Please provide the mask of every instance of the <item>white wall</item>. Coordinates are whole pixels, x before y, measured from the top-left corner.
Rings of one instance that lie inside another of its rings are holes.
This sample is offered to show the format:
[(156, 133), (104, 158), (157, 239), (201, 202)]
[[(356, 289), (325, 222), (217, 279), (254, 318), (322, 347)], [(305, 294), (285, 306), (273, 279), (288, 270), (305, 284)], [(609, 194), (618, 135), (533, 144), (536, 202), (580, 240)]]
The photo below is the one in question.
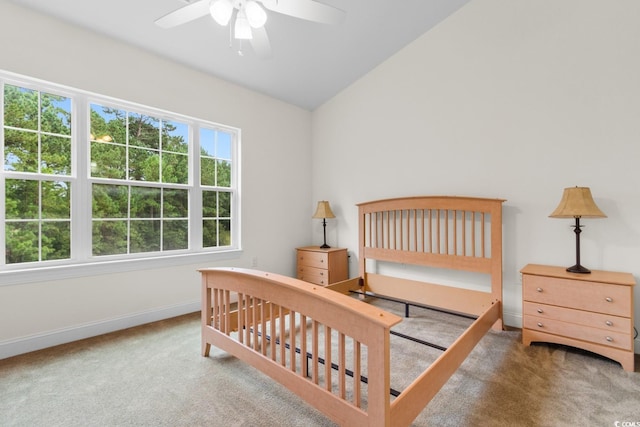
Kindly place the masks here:
[[(332, 221), (328, 239), (336, 245), (357, 250), (357, 202), (389, 197), (430, 194), (483, 196), (508, 199), (504, 206), (504, 274), (506, 323), (521, 326), (521, 287), (519, 271), (527, 262), (567, 266), (575, 264), (575, 240), (570, 221), (547, 218), (559, 202), (564, 186), (588, 186), (607, 219), (583, 219), (581, 263), (589, 268), (629, 272), (640, 278), (640, 179), (637, 171), (640, 160), (640, 2), (633, 0), (474, 0), (313, 113), (313, 195), (330, 200), (338, 218)], [(635, 291), (635, 309), (640, 314), (640, 293)], [(353, 275), (358, 264), (352, 255), (351, 270)], [(314, 227), (314, 237), (322, 230)]]
[(13, 285), (3, 284), (0, 275), (0, 358), (14, 354), (135, 324), (199, 309), (199, 277), (195, 270), (200, 267), (226, 265), (250, 267), (256, 256), (259, 268), (284, 274), (294, 274), (295, 246), (307, 245), (311, 235), (309, 224), (313, 206), (310, 194), (310, 140), (311, 113), (307, 111), (205, 75), (101, 36), (47, 18), (1, 0), (0, 5), (0, 69), (89, 91), (241, 128), (242, 132), (242, 206), (243, 252), (234, 259), (217, 262), (194, 262), (167, 268)]

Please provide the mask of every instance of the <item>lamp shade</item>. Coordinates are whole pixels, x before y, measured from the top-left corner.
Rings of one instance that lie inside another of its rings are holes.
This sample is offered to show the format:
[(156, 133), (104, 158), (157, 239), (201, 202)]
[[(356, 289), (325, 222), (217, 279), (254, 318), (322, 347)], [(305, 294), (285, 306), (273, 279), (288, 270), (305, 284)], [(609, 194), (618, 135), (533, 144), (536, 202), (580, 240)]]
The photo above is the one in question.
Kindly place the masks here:
[(558, 206), (549, 216), (552, 218), (605, 218), (606, 216), (597, 206), (593, 200), (589, 187), (575, 187), (565, 188), (563, 194), (562, 198)]
[(225, 27), (229, 22), (231, 18), (234, 8), (229, 0), (217, 0), (212, 2), (210, 8), (210, 13), (214, 20), (219, 24)]
[(244, 11), (241, 9), (237, 14), (234, 29), (234, 35), (236, 39), (243, 39), (248, 40), (252, 39), (251, 27)]
[(313, 216), (312, 218), (317, 219), (331, 218), (335, 218), (335, 216), (331, 209), (331, 208), (328, 201), (319, 201), (317, 207), (316, 211)]
[(251, 0), (246, 3), (245, 8), (246, 15), (249, 23), (251, 27), (256, 28), (260, 28), (264, 26), (267, 20), (267, 16), (265, 10), (255, 1)]

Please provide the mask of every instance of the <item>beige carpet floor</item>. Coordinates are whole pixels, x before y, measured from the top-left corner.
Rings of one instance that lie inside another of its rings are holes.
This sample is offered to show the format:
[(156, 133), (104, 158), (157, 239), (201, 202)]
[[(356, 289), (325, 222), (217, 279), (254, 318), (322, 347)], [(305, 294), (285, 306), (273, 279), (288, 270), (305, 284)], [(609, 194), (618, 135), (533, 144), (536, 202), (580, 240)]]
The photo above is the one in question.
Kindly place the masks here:
[[(11, 358), (0, 361), (0, 426), (332, 426), (332, 422), (288, 391), (251, 367), (216, 349), (208, 359), (200, 356), (199, 313), (188, 315)], [(483, 339), (459, 369), (414, 422), (415, 426), (615, 426), (617, 422), (640, 422), (640, 373), (625, 372), (616, 362), (582, 351), (560, 346), (543, 344), (523, 347), (518, 331), (495, 332), (491, 331)], [(422, 364), (437, 357), (438, 352), (394, 337), (392, 341), (392, 387), (402, 389), (422, 368)], [(425, 315), (418, 308), (398, 328), (424, 339), (442, 338), (444, 346), (468, 320), (449, 320), (445, 323), (436, 322), (438, 315)]]

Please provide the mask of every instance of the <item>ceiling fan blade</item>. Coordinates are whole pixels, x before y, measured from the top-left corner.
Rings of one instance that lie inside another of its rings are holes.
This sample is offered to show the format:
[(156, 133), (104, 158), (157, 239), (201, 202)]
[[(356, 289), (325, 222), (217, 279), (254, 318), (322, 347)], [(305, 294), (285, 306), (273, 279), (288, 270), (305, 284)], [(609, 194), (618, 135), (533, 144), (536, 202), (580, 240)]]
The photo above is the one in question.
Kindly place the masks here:
[(155, 24), (165, 29), (174, 27), (191, 21), (206, 15), (209, 14), (209, 0), (198, 0), (190, 4), (167, 14), (155, 21)]
[(345, 12), (332, 6), (317, 2), (313, 0), (261, 0), (265, 8), (275, 12), (311, 21), (335, 25), (341, 23), (345, 16)]
[(272, 52), (268, 36), (266, 31), (264, 27), (258, 28), (252, 28), (252, 38), (250, 41), (253, 49), (257, 56), (264, 59), (271, 58)]

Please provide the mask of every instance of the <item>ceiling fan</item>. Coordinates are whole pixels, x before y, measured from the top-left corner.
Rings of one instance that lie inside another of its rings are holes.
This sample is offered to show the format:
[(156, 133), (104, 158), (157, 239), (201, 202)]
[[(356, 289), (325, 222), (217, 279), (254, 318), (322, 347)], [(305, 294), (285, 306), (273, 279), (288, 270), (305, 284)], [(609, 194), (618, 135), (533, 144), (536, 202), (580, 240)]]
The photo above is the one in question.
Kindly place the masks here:
[[(233, 22), (229, 27), (230, 31), (230, 37), (239, 41), (248, 40), (258, 56), (265, 58), (271, 56), (271, 46), (264, 26), (267, 20), (267, 10), (298, 18), (320, 23), (336, 25), (344, 19), (345, 12), (334, 7), (312, 0), (182, 0), (189, 3), (188, 5), (169, 13), (154, 22), (162, 28), (170, 28), (181, 25), (206, 15), (210, 15), (219, 25), (226, 26)], [(239, 52), (242, 56), (241, 47)]]

